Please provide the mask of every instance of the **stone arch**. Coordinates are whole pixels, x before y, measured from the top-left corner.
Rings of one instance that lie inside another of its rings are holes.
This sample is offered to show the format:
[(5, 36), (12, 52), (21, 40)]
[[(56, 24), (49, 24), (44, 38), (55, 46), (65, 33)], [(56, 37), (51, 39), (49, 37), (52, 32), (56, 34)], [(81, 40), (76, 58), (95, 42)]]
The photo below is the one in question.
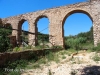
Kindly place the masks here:
[[(25, 19), (21, 19), (18, 24), (18, 40), (17, 41), (19, 44), (20, 46), (22, 44), (21, 40), (22, 28), (23, 23), (26, 21), (28, 22), (29, 21)], [(29, 31), (29, 30), (28, 29), (28, 31)]]
[(64, 47), (65, 47), (64, 38), (64, 24), (67, 18), (71, 15), (75, 13), (81, 13), (85, 14), (89, 17), (92, 22), (92, 27), (93, 25), (93, 19), (91, 14), (89, 14), (91, 13), (84, 10), (73, 10), (71, 11), (65, 15), (64, 19), (63, 17), (62, 26), (62, 34)]
[[(36, 45), (38, 44), (38, 30), (37, 23), (40, 19), (45, 18), (47, 18), (50, 24), (50, 22), (49, 17), (46, 15), (41, 15), (37, 17), (35, 21), (35, 29), (36, 27), (35, 31), (36, 35), (35, 34), (37, 44)], [(48, 27), (49, 29), (49, 24)]]
[(49, 21), (49, 17), (45, 15), (41, 15), (37, 17), (35, 21), (35, 25), (37, 25), (37, 22), (40, 20), (38, 19), (44, 18), (48, 18)]
[(93, 19), (91, 15), (92, 14), (88, 14), (90, 13), (84, 10), (76, 9), (78, 10), (73, 10), (68, 13), (67, 12), (67, 16), (66, 14), (65, 17), (63, 19), (62, 25), (64, 25), (66, 19), (71, 15), (75, 13), (83, 13), (87, 15), (91, 20), (93, 23)]

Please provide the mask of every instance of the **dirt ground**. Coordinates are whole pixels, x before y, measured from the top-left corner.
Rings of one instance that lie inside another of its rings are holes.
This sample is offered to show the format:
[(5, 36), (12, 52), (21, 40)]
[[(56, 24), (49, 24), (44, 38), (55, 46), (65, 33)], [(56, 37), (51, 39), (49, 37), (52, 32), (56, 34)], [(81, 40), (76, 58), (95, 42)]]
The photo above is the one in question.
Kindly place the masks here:
[(100, 61), (96, 61), (96, 59), (94, 62), (93, 58), (97, 53), (99, 57), (100, 53), (90, 52), (91, 53), (85, 52), (81, 52), (77, 54), (75, 54), (75, 53), (70, 56), (66, 55), (65, 54), (66, 58), (65, 59), (61, 59), (59, 63), (56, 63), (53, 61), (43, 65), (41, 65), (41, 68), (33, 69), (28, 69), (21, 73), (23, 74), (20, 75), (100, 75)]

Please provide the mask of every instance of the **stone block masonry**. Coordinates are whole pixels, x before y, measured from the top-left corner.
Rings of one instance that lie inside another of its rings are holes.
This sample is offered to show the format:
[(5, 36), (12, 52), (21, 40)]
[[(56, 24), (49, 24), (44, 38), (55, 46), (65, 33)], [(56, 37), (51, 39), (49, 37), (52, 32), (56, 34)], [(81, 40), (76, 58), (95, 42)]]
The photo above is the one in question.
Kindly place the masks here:
[(22, 24), (26, 21), (28, 21), (29, 25), (29, 32), (36, 33), (34, 34), (29, 34), (28, 38), (29, 42), (29, 45), (31, 45), (35, 46), (37, 43), (37, 34), (38, 30), (37, 26), (36, 22), (37, 23), (39, 19), (45, 17), (49, 19), (49, 35), (53, 37), (49, 37), (50, 39), (49, 41), (54, 45), (58, 45), (64, 47), (64, 28), (63, 30), (64, 23), (67, 17), (74, 13), (83, 13), (89, 16), (91, 20), (93, 23), (93, 28), (94, 42), (94, 46), (97, 46), (98, 43), (100, 43), (100, 8), (99, 10), (100, 6), (100, 0), (90, 0), (89, 2), (85, 2), (69, 5), (67, 6), (63, 6), (55, 8), (48, 9), (34, 12), (23, 14), (16, 16), (6, 18), (2, 18), (2, 24), (4, 25), (11, 24), (12, 28), (15, 29), (17, 29), (12, 31), (12, 36), (16, 36), (16, 40), (20, 43), (21, 41), (20, 37), (21, 33), (21, 28)]

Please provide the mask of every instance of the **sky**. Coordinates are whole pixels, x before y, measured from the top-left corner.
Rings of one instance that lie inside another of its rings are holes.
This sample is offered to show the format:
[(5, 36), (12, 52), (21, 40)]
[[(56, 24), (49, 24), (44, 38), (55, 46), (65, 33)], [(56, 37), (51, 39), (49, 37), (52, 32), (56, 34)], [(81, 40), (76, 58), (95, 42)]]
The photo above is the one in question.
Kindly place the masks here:
[[(0, 18), (5, 18), (7, 17), (14, 16), (22, 14), (36, 11), (41, 10), (52, 8), (62, 6), (73, 4), (81, 2), (85, 2), (87, 0), (0, 0), (0, 10), (1, 8), (0, 14)], [(64, 35), (67, 36), (72, 35), (76, 35), (81, 32), (85, 32), (89, 31), (92, 25), (92, 21), (91, 20), (86, 14), (82, 13), (77, 13), (70, 15), (66, 20), (64, 26)], [(37, 23), (39, 33), (40, 32), (47, 34), (49, 34), (49, 29), (46, 27), (49, 27), (49, 22), (48, 18), (44, 18), (40, 19)], [(27, 31), (28, 31), (28, 23), (27, 21), (23, 23), (22, 28), (23, 29)]]

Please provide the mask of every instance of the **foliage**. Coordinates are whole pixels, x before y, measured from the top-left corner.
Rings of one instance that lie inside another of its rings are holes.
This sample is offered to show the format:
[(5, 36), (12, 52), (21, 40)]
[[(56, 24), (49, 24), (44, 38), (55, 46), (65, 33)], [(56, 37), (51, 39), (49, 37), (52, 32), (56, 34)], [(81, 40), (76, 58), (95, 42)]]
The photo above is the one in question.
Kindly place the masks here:
[(62, 47), (60, 46), (52, 46), (52, 49), (62, 49)]
[(80, 49), (81, 45), (81, 44), (86, 42), (86, 38), (80, 37), (76, 38), (70, 38), (66, 40), (68, 41), (64, 42), (70, 47), (72, 47), (72, 48), (77, 50)]
[(29, 60), (34, 60), (34, 62), (38, 60), (38, 56), (33, 52), (30, 52), (29, 55)]
[(92, 42), (93, 40), (93, 25), (90, 29), (90, 31), (81, 33), (78, 34), (77, 37), (83, 37), (84, 38), (85, 37), (87, 41), (88, 42)]
[(20, 47), (16, 47), (12, 50), (15, 52), (17, 52), (21, 50)]
[(26, 60), (18, 60), (12, 63), (10, 62), (9, 61), (8, 66), (7, 68), (11, 69), (15, 69), (16, 67), (19, 68), (25, 68), (25, 67), (28, 63), (28, 61)]
[(62, 59), (66, 59), (66, 55), (65, 57), (63, 54)]
[(55, 60), (54, 59), (54, 55), (51, 51), (47, 50), (46, 53), (46, 57), (48, 60), (49, 61)]
[(97, 62), (98, 61), (100, 61), (100, 56), (97, 54), (95, 54), (92, 58), (93, 60)]
[(12, 72), (8, 73), (8, 75), (21, 75), (20, 71), (10, 71)]
[(24, 48), (28, 49), (31, 49), (32, 47), (33, 46), (29, 45)]
[(49, 35), (47, 34), (45, 34), (38, 32), (38, 41), (41, 42), (45, 42), (43, 41), (48, 42), (49, 42)]
[(87, 44), (93, 43), (93, 27), (91, 27), (90, 31), (86, 32), (80, 33), (74, 36), (71, 36), (71, 35), (67, 37), (65, 37), (65, 44), (66, 48), (72, 48), (77, 50), (81, 49), (83, 45), (89, 43)]
[[(27, 64), (28, 66), (28, 61), (26, 60), (18, 60), (14, 62), (8, 62), (8, 64), (6, 64), (6, 68), (10, 70), (11, 68), (12, 70), (13, 71), (8, 71), (4, 74), (6, 75), (20, 75), (20, 71), (21, 73), (20, 69), (24, 69), (26, 66)], [(6, 74), (6, 73), (7, 73), (8, 74)]]
[(96, 52), (100, 51), (100, 44), (99, 42), (97, 46), (92, 48), (93, 51), (98, 51)]
[(45, 53), (45, 58), (49, 61), (55, 61), (56, 63), (60, 61), (59, 60), (58, 55), (53, 53), (52, 51), (48, 50), (46, 50)]
[(11, 27), (7, 27), (10, 29), (0, 28), (0, 52), (5, 52), (6, 51), (11, 47), (9, 38), (8, 37), (11, 33), (11, 29), (10, 31)]

